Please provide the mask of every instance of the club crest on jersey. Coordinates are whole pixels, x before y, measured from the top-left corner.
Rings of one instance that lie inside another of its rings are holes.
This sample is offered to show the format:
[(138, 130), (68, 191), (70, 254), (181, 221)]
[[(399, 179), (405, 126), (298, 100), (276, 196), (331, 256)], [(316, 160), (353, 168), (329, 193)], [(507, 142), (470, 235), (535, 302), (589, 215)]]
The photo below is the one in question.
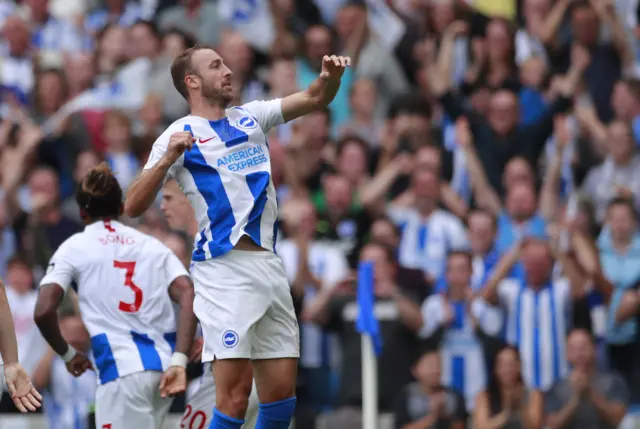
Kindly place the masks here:
[(222, 338), (223, 345), (227, 348), (232, 348), (236, 346), (238, 342), (238, 336), (236, 332), (232, 330), (228, 330), (223, 333)]
[(246, 116), (244, 116), (240, 117), (237, 122), (237, 127), (244, 130), (248, 130), (253, 129), (257, 127), (257, 122), (253, 117), (244, 115)]

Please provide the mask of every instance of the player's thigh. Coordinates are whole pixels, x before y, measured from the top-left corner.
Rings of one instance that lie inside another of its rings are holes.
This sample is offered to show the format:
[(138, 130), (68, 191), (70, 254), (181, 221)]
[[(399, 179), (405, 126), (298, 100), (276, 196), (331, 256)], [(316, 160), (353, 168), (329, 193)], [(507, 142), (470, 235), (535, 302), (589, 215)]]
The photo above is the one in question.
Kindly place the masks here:
[(140, 372), (123, 377), (99, 386), (96, 391), (96, 429), (123, 429), (133, 427), (143, 427), (151, 429), (160, 429), (172, 402), (171, 398), (160, 398), (159, 393), (159, 385), (162, 374), (158, 372)]
[(240, 256), (234, 250), (222, 256), (195, 264), (192, 269), (196, 295), (194, 302), (194, 311), (202, 326), (204, 343), (202, 358), (202, 362), (225, 359), (250, 359), (253, 340), (253, 325), (264, 316), (269, 304), (268, 288), (265, 284), (265, 279), (256, 273), (251, 260)]
[(280, 259), (275, 258), (269, 261), (270, 299), (270, 304), (264, 316), (255, 325), (255, 340), (252, 350), (252, 360), (287, 358), (297, 359), (300, 354), (300, 333), (290, 288)]
[(300, 348), (299, 329), (289, 285), (284, 272), (281, 262), (278, 260), (273, 262), (272, 287), (272, 299), (271, 304), (264, 317), (255, 325), (256, 341), (252, 351), (254, 374), (261, 403), (272, 402), (288, 398), (294, 394), (297, 374), (297, 363)]
[[(182, 429), (205, 429), (209, 427), (212, 418), (213, 406), (216, 401), (216, 384), (209, 365), (204, 372), (202, 382), (198, 389), (188, 401), (179, 426)], [(258, 411), (258, 397), (255, 385), (253, 385), (245, 418), (245, 423), (241, 429), (254, 429), (256, 423)]]

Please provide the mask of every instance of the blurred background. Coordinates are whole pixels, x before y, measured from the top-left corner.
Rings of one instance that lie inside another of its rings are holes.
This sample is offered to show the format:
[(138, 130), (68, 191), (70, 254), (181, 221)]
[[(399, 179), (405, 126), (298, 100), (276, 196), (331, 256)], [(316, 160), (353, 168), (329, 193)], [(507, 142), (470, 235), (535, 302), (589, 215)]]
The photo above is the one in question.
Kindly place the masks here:
[[(0, 403), (0, 428), (88, 428), (95, 388), (94, 374), (72, 379), (44, 341), (33, 321), (36, 287), (53, 252), (68, 237), (83, 229), (74, 197), (76, 185), (90, 168), (106, 160), (125, 190), (143, 167), (153, 142), (170, 123), (188, 113), (188, 106), (173, 87), (169, 69), (174, 56), (197, 43), (213, 45), (233, 72), (234, 104), (286, 96), (307, 87), (319, 73), (322, 56), (331, 53), (352, 56), (352, 65), (330, 107), (276, 128), (268, 137), (281, 221), (277, 250), (285, 266), (299, 313), (302, 347), (296, 428), (361, 428), (362, 378), (354, 277), (359, 259), (375, 260), (375, 309), (383, 342), (378, 361), (378, 399), (381, 429), (457, 428), (590, 428), (635, 427), (635, 406), (640, 404), (640, 334), (637, 309), (640, 298), (640, 235), (637, 218), (640, 202), (640, 9), (635, 0), (0, 0), (0, 275), (6, 283), (18, 337), (20, 359), (46, 397), (41, 416), (18, 416), (5, 392)], [(164, 241), (188, 265), (196, 226), (191, 209), (177, 185), (170, 182), (143, 218), (123, 220)], [(78, 348), (85, 348), (89, 337), (72, 305), (61, 308), (64, 337)], [(184, 414), (184, 397), (176, 399), (169, 427), (203, 429), (194, 412)], [(202, 369), (196, 362), (190, 369), (196, 387)], [(557, 420), (566, 409), (571, 419)]]

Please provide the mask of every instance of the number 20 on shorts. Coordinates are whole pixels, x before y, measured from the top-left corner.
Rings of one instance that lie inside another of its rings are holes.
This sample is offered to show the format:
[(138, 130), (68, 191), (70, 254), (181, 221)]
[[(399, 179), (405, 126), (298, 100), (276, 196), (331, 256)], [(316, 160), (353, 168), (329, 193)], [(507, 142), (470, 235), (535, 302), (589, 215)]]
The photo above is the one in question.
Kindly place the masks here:
[(206, 415), (203, 411), (199, 410), (192, 414), (193, 410), (191, 405), (187, 405), (185, 409), (185, 413), (181, 421), (180, 428), (183, 429), (203, 429), (206, 422)]

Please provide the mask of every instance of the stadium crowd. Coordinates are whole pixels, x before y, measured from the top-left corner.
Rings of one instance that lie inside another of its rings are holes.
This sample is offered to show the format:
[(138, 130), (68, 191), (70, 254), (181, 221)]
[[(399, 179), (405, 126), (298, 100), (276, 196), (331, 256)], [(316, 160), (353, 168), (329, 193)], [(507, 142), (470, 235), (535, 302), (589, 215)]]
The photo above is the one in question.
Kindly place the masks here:
[[(96, 380), (91, 372), (75, 380), (42, 339), (33, 319), (38, 284), (54, 251), (68, 237), (83, 229), (73, 192), (87, 171), (105, 160), (125, 190), (146, 162), (152, 144), (167, 125), (188, 113), (187, 105), (171, 84), (170, 63), (184, 49), (198, 43), (214, 45), (233, 73), (234, 104), (286, 96), (308, 85), (316, 77), (324, 54), (349, 54), (353, 62), (332, 105), (276, 129), (268, 137), (273, 181), (277, 189), (281, 223), (277, 249), (289, 277), (300, 320), (301, 348), (296, 428), (313, 428), (320, 416), (331, 429), (361, 428), (362, 387), (360, 334), (356, 328), (355, 274), (360, 260), (375, 261), (375, 309), (384, 342), (378, 361), (378, 399), (383, 424), (400, 429), (449, 428), (613, 428), (631, 419), (640, 400), (640, 183), (640, 8), (634, 0), (140, 0), (0, 0), (1, 55), (0, 60), (0, 277), (7, 283), (22, 363), (45, 396), (44, 411), (53, 428), (88, 428)], [(123, 220), (162, 240), (188, 265), (198, 223), (176, 182), (168, 182), (155, 206), (139, 220)], [(66, 340), (79, 350), (87, 350), (89, 339), (71, 299), (62, 310), (61, 327)], [(6, 393), (0, 402), (0, 413), (16, 412)], [(200, 368), (195, 362), (190, 369), (196, 386)], [(175, 401), (174, 412), (182, 412), (184, 400)]]

